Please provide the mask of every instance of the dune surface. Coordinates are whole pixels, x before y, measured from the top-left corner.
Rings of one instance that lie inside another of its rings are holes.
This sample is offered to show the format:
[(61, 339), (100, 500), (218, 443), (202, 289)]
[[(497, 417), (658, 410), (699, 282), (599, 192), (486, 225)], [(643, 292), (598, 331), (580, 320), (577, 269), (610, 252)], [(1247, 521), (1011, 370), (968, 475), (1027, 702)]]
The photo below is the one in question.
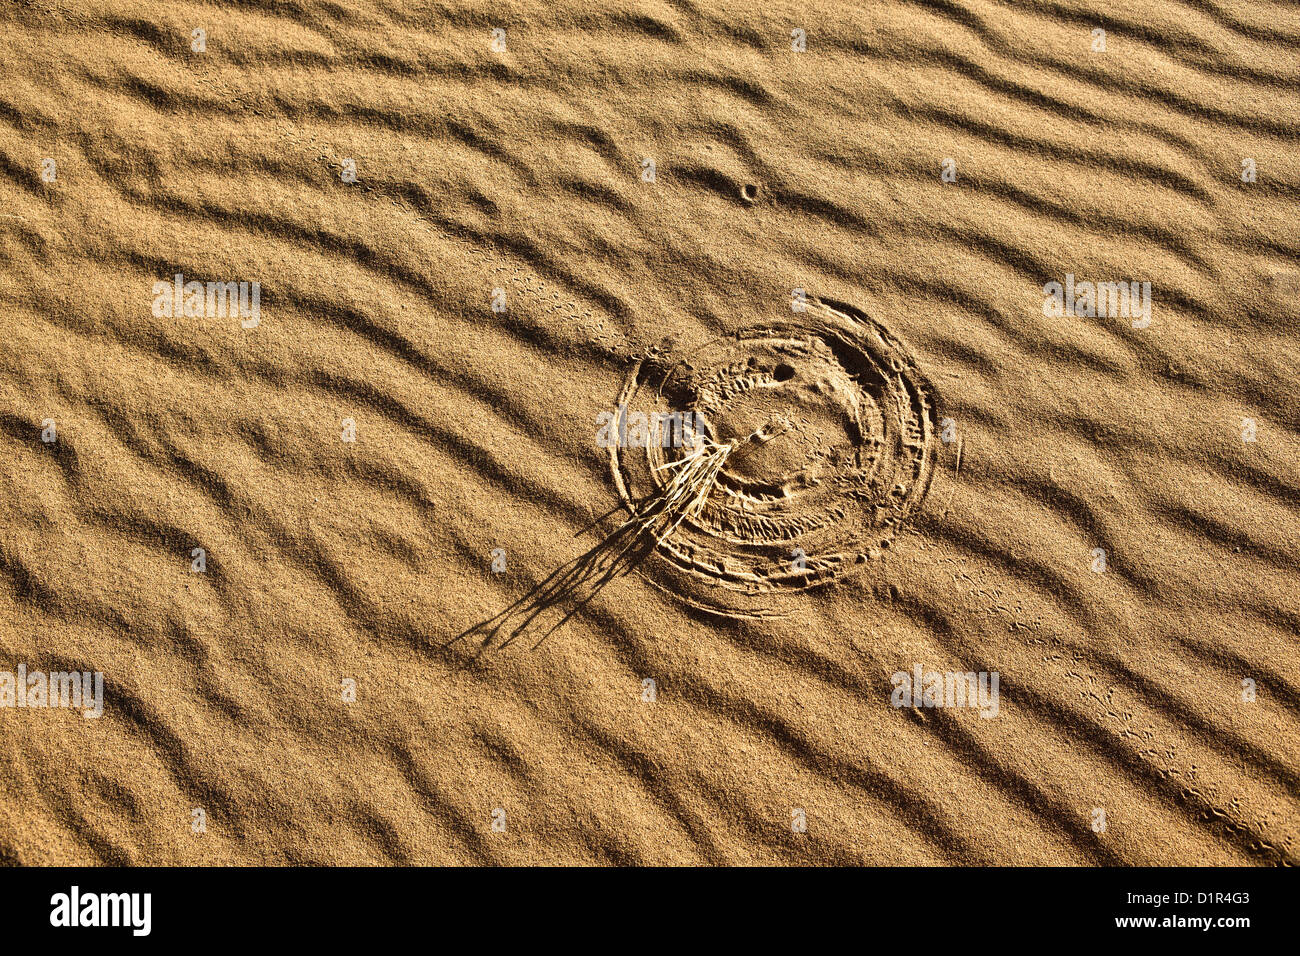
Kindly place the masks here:
[[(1294, 865), (1300, 847), (1300, 7), (1271, 0), (927, 0), (866, 4), (651, 0), (623, 4), (515, 2), (3, 0), (0, 30), (0, 672), (102, 674), (102, 717), (71, 708), (0, 706), (0, 861), (11, 864), (777, 864)], [(898, 705), (899, 680), (921, 673), (997, 675), (994, 707)], [(689, 413), (701, 445), (644, 448), (597, 422), (619, 409)]]

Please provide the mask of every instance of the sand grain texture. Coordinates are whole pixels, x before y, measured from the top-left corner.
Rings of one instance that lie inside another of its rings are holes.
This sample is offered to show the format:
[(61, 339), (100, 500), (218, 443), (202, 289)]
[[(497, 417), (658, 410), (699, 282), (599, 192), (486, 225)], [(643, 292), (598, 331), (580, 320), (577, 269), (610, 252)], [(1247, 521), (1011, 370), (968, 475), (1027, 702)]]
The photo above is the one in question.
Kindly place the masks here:
[[(104, 672), (105, 716), (0, 708), (0, 861), (25, 864), (502, 863), (1292, 864), (1300, 858), (1300, 336), (1300, 7), (1267, 1), (944, 0), (826, 5), (676, 1), (624, 5), (245, 0), (219, 5), (122, 0), (2, 0), (0, 30), (0, 667)], [(791, 320), (792, 289), (863, 311), (903, 342), (959, 441), (932, 438), (929, 492), (882, 552), (818, 588), (783, 597), (784, 618), (724, 618), (682, 601), (649, 562), (611, 580), (549, 638), (509, 643), (458, 636), (502, 611), (614, 530), (620, 495), (592, 425), (647, 354), (683, 359), (751, 325)], [(1001, 713), (891, 707), (891, 674), (915, 667), (1000, 672)], [(1043, 284), (1066, 278), (1150, 281), (1153, 321), (1043, 315)], [(262, 320), (153, 315), (151, 286), (178, 273), (202, 281), (259, 281)], [(207, 572), (191, 572), (191, 549), (206, 549)]]

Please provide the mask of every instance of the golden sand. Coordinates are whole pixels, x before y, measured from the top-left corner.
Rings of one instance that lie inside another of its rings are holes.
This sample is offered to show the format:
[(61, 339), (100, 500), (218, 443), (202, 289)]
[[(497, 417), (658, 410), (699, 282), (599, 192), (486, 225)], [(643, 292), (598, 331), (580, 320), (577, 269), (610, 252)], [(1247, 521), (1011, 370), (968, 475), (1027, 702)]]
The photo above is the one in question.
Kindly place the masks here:
[[(1300, 337), (1300, 8), (1267, 0), (919, 0), (907, 3), (398, 3), (385, 0), (247, 0), (218, 5), (129, 0), (3, 0), (0, 20), (0, 672), (101, 672), (104, 711), (0, 706), (0, 862), (31, 864), (529, 863), (1276, 864), (1300, 860)], [(625, 397), (641, 411), (698, 411), (718, 462), (672, 448), (602, 447), (595, 422)], [(975, 707), (896, 706), (897, 678), (917, 671), (998, 675), (997, 716)], [(1053, 314), (1046, 286), (1121, 281), (1149, 291), (1150, 312)], [(257, 309), (187, 313), (187, 282), (258, 283)]]

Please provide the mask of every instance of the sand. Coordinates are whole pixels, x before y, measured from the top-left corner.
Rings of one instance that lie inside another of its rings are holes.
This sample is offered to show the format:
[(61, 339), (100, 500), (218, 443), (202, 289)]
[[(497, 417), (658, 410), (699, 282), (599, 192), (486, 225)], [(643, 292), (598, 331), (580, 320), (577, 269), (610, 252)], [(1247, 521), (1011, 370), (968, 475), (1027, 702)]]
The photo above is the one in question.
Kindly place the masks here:
[[(0, 27), (0, 671), (102, 673), (102, 717), (69, 708), (0, 706), (0, 861), (21, 864), (1290, 864), (1300, 859), (1300, 336), (1300, 8), (1267, 0), (958, 0), (826, 5), (680, 0), (608, 4), (248, 0), (217, 5), (128, 0), (6, 0)], [(685, 450), (602, 446), (596, 423), (626, 395), (639, 411), (698, 412), (713, 449), (733, 445), (688, 516), (660, 540), (645, 530)], [(997, 710), (896, 698), (917, 671), (998, 676)], [(1053, 312), (1052, 287), (1123, 281), (1133, 299)], [(250, 283), (246, 310), (185, 306), (187, 282)]]

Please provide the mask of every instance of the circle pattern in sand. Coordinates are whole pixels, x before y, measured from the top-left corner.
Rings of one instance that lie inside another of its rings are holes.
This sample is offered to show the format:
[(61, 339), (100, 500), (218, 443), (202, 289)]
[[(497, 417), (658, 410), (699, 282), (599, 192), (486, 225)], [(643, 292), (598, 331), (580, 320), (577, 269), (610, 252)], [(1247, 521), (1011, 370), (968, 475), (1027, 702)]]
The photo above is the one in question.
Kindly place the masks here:
[[(686, 521), (657, 548), (668, 567), (652, 575), (695, 605), (724, 614), (747, 616), (782, 615), (786, 596), (824, 584), (879, 555), (927, 493), (932, 467), (932, 390), (904, 346), (879, 323), (849, 306), (809, 299), (806, 310), (790, 320), (752, 326), (681, 359), (644, 361), (629, 375), (619, 406), (662, 416), (678, 413), (711, 443), (734, 445), (699, 516)], [(672, 462), (692, 453), (690, 447), (674, 447), (670, 442), (650, 441), (647, 448), (611, 447), (612, 467), (618, 491), (629, 508), (662, 490), (670, 479)]]

